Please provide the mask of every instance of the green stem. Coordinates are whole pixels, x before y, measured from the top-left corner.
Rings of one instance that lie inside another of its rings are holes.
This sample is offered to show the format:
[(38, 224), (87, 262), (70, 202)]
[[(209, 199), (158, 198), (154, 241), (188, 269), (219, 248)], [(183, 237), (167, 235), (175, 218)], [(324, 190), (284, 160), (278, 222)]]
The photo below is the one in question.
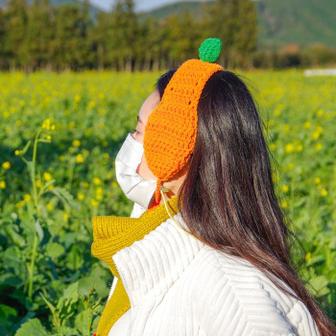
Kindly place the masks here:
[(69, 187), (69, 191), (71, 190), (72, 186), (73, 179), (74, 173), (74, 169), (75, 165), (73, 160), (72, 162), (71, 160), (70, 165), (68, 178), (69, 182), (68, 183)]
[(38, 234), (34, 233), (34, 237), (32, 251), (32, 255), (30, 263), (28, 269), (29, 276), (28, 283), (28, 296), (31, 300), (32, 297), (33, 291), (34, 271), (35, 262), (37, 250), (37, 244), (38, 240), (37, 235)]
[[(33, 147), (33, 151), (31, 171), (32, 193), (33, 201), (37, 219), (39, 218), (39, 210), (38, 206), (39, 198), (37, 191), (36, 182), (36, 164), (38, 144), (39, 136), (42, 130), (39, 129), (35, 137)], [(28, 296), (31, 300), (33, 293), (34, 274), (35, 262), (37, 253), (38, 241), (37, 233), (34, 231), (33, 247), (32, 245), (31, 258), (30, 263), (28, 267), (29, 278), (28, 279)], [(34, 221), (36, 220), (34, 217)]]
[(37, 152), (38, 146), (37, 148), (39, 137), (39, 136), (42, 130), (40, 129), (39, 129), (36, 135), (34, 140), (33, 151), (32, 163), (31, 172), (32, 190), (34, 206), (38, 215), (39, 212), (38, 209), (38, 196), (36, 184), (36, 164)]

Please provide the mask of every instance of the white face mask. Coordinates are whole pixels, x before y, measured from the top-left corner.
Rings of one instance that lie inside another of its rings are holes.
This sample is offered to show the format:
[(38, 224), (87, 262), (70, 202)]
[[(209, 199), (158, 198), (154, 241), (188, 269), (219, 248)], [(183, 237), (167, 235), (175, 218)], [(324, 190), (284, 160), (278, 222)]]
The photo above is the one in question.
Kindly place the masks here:
[(115, 161), (115, 168), (117, 181), (127, 198), (141, 206), (142, 208), (147, 209), (156, 188), (156, 179), (146, 180), (136, 172), (137, 168), (141, 161), (144, 151), (143, 144), (134, 139), (130, 132), (128, 134), (117, 155)]

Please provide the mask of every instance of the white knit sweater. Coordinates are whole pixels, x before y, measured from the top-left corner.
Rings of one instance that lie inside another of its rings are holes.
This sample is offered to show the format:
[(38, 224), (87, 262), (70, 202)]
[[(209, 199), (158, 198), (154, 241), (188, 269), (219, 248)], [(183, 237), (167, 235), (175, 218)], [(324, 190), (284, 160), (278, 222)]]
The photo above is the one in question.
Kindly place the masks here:
[[(226, 254), (209, 247), (194, 237), (177, 228), (176, 224), (169, 218), (142, 239), (119, 251), (112, 257), (118, 269), (120, 276), (130, 300), (131, 307), (111, 328), (109, 336), (212, 336), (220, 335), (235, 336), (278, 336), (283, 335), (316, 336), (320, 335), (316, 325), (305, 305), (301, 302), (281, 291), (261, 272), (246, 260)], [(173, 217), (186, 227), (179, 213)], [(111, 295), (118, 280), (115, 276), (110, 294)]]

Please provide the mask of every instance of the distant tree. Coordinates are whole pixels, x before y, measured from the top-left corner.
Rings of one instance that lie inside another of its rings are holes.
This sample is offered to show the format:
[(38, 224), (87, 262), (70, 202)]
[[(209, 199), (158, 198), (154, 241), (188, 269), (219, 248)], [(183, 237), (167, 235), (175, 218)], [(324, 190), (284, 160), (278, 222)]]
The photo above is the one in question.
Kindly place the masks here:
[(223, 46), (223, 50), (220, 61), (225, 67), (228, 67), (230, 58), (233, 48), (235, 29), (236, 24), (234, 16), (234, 12), (235, 0), (217, 0), (208, 6), (204, 16), (204, 29), (207, 36), (214, 35), (222, 39)]
[(5, 25), (5, 17), (2, 8), (0, 8), (0, 69), (5, 67), (6, 63), (6, 57), (4, 45), (5, 45), (5, 38), (6, 34)]
[(108, 52), (108, 56), (111, 62), (116, 65), (117, 69), (122, 70), (133, 70), (135, 67), (136, 60), (139, 55), (139, 25), (137, 16), (135, 12), (134, 0), (117, 0), (114, 5), (110, 16), (111, 24), (108, 37), (109, 37), (107, 46)]
[(178, 15), (171, 15), (165, 20), (163, 29), (165, 29), (164, 38), (161, 42), (162, 44), (162, 48), (166, 51), (168, 66), (173, 67), (178, 66), (180, 63), (188, 58), (198, 58), (197, 49), (201, 38), (201, 34), (198, 23), (193, 18), (189, 11)]
[(46, 66), (51, 67), (50, 61), (51, 55), (51, 44), (54, 38), (54, 12), (53, 7), (51, 7), (48, 0), (34, 0), (28, 10), (28, 20), (26, 37), (25, 41), (25, 45), (27, 53), (26, 62), (26, 67), (35, 70)]
[(159, 69), (160, 65), (160, 61), (162, 58), (162, 44), (161, 46), (163, 31), (162, 26), (163, 26), (162, 22), (154, 17), (148, 16), (143, 21), (139, 23), (138, 40), (138, 69), (143, 70), (155, 70)]
[(254, 2), (249, 0), (236, 0), (235, 5), (235, 17), (236, 25), (234, 37), (233, 48), (233, 52), (234, 56), (230, 63), (234, 66), (248, 67), (251, 66), (253, 53), (257, 50), (257, 12), (256, 7)]
[(223, 52), (220, 61), (225, 67), (229, 67), (248, 63), (248, 59), (251, 57), (250, 53), (256, 49), (257, 39), (257, 30), (256, 11), (255, 4), (249, 0), (216, 0), (214, 3), (207, 6), (204, 17), (203, 26), (207, 36), (212, 35), (220, 37), (223, 43)]
[(27, 29), (28, 19), (27, 8), (27, 4), (25, 0), (8, 0), (5, 13), (5, 25), (6, 35), (4, 41), (4, 46), (5, 52), (8, 56), (10, 69), (14, 70), (18, 67), (26, 63), (27, 55), (28, 52), (25, 47), (26, 47), (25, 43)]
[(108, 61), (108, 50), (109, 40), (112, 34), (111, 32), (112, 26), (111, 28), (110, 14), (105, 12), (101, 12), (97, 14), (96, 23), (91, 32), (92, 46), (94, 54), (94, 61), (97, 67), (101, 70), (107, 66), (111, 65)]
[(320, 66), (323, 65), (330, 65), (335, 66), (336, 64), (336, 49), (334, 48), (329, 47), (321, 43), (314, 43), (309, 45), (303, 49), (302, 54), (303, 64), (306, 65)]
[(91, 41), (89, 31), (92, 25), (92, 20), (90, 17), (88, 9), (88, 1), (86, 0), (82, 5), (72, 4), (64, 4), (55, 8), (55, 37), (51, 46), (53, 61), (58, 70), (68, 68), (75, 70), (77, 70), (85, 67), (91, 58)]

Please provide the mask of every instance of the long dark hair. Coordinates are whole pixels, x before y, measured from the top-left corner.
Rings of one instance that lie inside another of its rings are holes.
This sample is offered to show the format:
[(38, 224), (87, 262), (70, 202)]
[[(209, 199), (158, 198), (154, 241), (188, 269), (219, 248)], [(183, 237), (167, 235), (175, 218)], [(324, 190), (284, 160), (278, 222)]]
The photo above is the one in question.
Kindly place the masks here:
[[(252, 95), (242, 79), (236, 74), (230, 71), (219, 71), (212, 75), (204, 87), (198, 106), (198, 125), (196, 141), (193, 153), (188, 163), (188, 171), (179, 193), (179, 208), (183, 219), (191, 232), (209, 246), (229, 254), (244, 258), (261, 270), (274, 282), (276, 286), (290, 295), (293, 295), (277, 280), (280, 279), (296, 292), (293, 296), (305, 304), (315, 321), (322, 336), (336, 336), (336, 328), (305, 287), (290, 259), (291, 239), (296, 237), (286, 224), (286, 218), (279, 205), (272, 179), (270, 159), (271, 153), (268, 148), (262, 132), (262, 123)], [(168, 71), (157, 80), (156, 87), (162, 97), (166, 86), (177, 68)]]

